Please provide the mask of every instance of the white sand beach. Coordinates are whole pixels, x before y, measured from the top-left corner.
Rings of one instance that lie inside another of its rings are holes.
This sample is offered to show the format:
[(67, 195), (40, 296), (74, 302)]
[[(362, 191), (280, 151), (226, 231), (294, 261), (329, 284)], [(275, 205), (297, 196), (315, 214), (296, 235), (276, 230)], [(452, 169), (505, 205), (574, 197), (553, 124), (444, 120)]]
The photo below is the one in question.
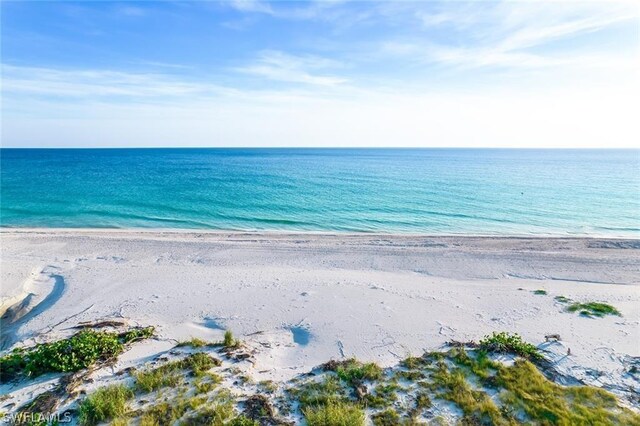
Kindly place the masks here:
[[(177, 341), (192, 338), (219, 339), (227, 328), (257, 351), (251, 373), (257, 378), (284, 380), (328, 360), (351, 356), (389, 366), (410, 355), (437, 348), (451, 340), (463, 341), (476, 340), (494, 331), (516, 332), (537, 345), (568, 375), (620, 394), (639, 387), (632, 376), (624, 374), (626, 365), (640, 355), (640, 242), (634, 240), (587, 238), (499, 238), (495, 237), (366, 235), (92, 230), (4, 229), (0, 235), (2, 246), (2, 311), (14, 306), (3, 322), (3, 349), (70, 335), (79, 323), (121, 317), (133, 324), (157, 326), (159, 338), (118, 361), (131, 364), (171, 348)], [(564, 296), (578, 302), (603, 301), (615, 306), (623, 315), (589, 318), (565, 311), (565, 305), (553, 297)], [(560, 333), (561, 342), (545, 343), (545, 334)], [(547, 295), (532, 293), (544, 289)]]

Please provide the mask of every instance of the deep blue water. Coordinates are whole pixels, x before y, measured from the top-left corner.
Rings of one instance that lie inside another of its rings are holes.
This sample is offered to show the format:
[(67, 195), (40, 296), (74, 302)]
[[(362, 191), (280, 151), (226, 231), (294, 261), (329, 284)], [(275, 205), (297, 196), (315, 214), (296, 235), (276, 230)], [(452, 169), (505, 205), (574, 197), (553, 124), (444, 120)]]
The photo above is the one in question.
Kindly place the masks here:
[(40, 149), (1, 149), (0, 154), (1, 176), (0, 222), (3, 227), (20, 227), (205, 228), (209, 229), (395, 232), (438, 234), (539, 234), (640, 236), (640, 150), (512, 150), (490, 149)]

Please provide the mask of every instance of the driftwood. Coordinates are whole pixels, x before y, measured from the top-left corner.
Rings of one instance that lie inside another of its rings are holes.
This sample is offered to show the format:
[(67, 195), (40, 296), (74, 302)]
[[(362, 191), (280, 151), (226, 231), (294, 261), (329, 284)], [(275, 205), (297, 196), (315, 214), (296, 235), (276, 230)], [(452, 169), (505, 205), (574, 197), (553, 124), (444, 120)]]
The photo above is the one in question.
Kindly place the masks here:
[(104, 321), (93, 322), (95, 323), (87, 322), (80, 322), (77, 326), (71, 327), (74, 328), (80, 329), (93, 328), (91, 329), (110, 327), (118, 327), (125, 326), (127, 322), (120, 320), (102, 320)]
[(550, 334), (543, 336), (545, 337), (545, 341), (548, 342), (552, 340), (556, 341), (560, 341), (561, 339), (560, 335), (558, 334)]
[(451, 347), (460, 348), (478, 348), (479, 344), (474, 341), (462, 342), (460, 341), (453, 340), (446, 342), (446, 345)]
[(368, 389), (366, 385), (362, 384), (361, 384), (357, 386), (356, 385), (355, 392), (356, 396), (359, 401), (361, 401), (365, 399), (368, 394)]

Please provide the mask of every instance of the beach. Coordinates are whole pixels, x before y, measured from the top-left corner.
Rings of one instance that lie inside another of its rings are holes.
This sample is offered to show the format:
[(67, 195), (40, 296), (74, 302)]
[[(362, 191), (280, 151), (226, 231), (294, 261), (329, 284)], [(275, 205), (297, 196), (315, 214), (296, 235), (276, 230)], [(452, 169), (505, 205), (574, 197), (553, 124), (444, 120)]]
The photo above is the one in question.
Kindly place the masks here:
[[(286, 380), (327, 360), (353, 357), (385, 366), (454, 341), (475, 341), (494, 331), (516, 332), (542, 349), (568, 376), (623, 394), (638, 385), (634, 378), (624, 374), (626, 365), (640, 355), (640, 243), (636, 240), (589, 238), (547, 238), (288, 233), (264, 233), (102, 230), (2, 229), (2, 310), (22, 301), (22, 314), (3, 324), (3, 348), (67, 337), (81, 323), (118, 318), (139, 326), (156, 326), (158, 338), (125, 357), (123, 362), (134, 363), (170, 349), (176, 342), (193, 338), (216, 340), (228, 329), (257, 351), (251, 373), (259, 379)], [(622, 315), (593, 318), (567, 312), (558, 295), (580, 302), (599, 301), (614, 305)], [(560, 334), (560, 342), (544, 343), (547, 334)]]
[(638, 111), (638, 8), (631, 2), (479, 2), (239, 1), (71, 2), (3, 2), (2, 7), (2, 140), (0, 144), (0, 425), (95, 426), (385, 426), (640, 425), (640, 138), (634, 110)]

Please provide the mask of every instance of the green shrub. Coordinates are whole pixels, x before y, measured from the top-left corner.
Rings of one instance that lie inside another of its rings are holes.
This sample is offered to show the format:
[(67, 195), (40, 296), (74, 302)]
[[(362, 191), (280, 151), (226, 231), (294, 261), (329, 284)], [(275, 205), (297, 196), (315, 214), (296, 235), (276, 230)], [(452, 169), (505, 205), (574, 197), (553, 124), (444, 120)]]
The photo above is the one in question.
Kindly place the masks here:
[(365, 423), (365, 415), (362, 409), (352, 404), (346, 403), (332, 403), (314, 408), (308, 408), (302, 411), (307, 422), (308, 426), (363, 426)]
[(486, 352), (509, 353), (515, 354), (526, 358), (535, 360), (542, 359), (542, 356), (536, 346), (524, 341), (518, 334), (511, 334), (506, 332), (494, 333), (490, 336), (485, 336), (480, 342), (480, 348)]
[(567, 303), (571, 301), (572, 300), (564, 296), (556, 296), (554, 299), (558, 302), (563, 303)]
[(112, 385), (107, 387), (101, 388), (82, 401), (79, 406), (79, 420), (82, 425), (95, 425), (103, 421), (124, 416), (127, 410), (127, 401), (133, 398), (133, 391), (123, 385)]
[(34, 351), (29, 354), (29, 362), (26, 367), (27, 375), (36, 376), (50, 371), (73, 372), (87, 367), (99, 360), (103, 360), (119, 355), (123, 350), (123, 345), (114, 334), (89, 331), (82, 331), (69, 339), (37, 346)]
[(599, 302), (590, 302), (586, 303), (574, 303), (567, 307), (567, 312), (573, 312), (580, 311), (581, 315), (589, 316), (602, 317), (606, 315), (612, 315), (621, 316), (621, 313), (614, 307), (608, 304)]
[(33, 378), (46, 373), (55, 372), (74, 372), (89, 367), (99, 361), (106, 360), (117, 356), (124, 351), (124, 345), (136, 340), (150, 337), (153, 333), (153, 327), (130, 330), (121, 334), (106, 332), (100, 332), (92, 330), (82, 330), (70, 338), (48, 343), (40, 344), (30, 349), (17, 349), (0, 359), (0, 377), (3, 382), (16, 378), (22, 375)]
[(16, 348), (9, 354), (0, 358), (0, 381), (5, 383), (17, 377), (23, 373), (27, 365), (28, 361), (24, 350), (20, 348)]
[(538, 295), (547, 295), (547, 291), (546, 291), (542, 289), (538, 289), (538, 290), (533, 291), (533, 294)]

